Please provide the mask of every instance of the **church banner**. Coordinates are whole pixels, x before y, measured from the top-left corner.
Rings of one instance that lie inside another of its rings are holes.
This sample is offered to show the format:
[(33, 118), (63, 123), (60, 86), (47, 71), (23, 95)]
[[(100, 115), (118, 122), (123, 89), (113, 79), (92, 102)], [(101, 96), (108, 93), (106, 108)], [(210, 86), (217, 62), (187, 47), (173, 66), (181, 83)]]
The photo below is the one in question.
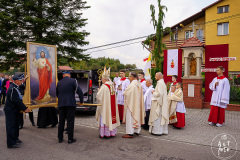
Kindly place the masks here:
[(24, 100), (24, 102), (31, 106), (33, 105), (40, 106), (38, 107), (53, 105), (55, 106), (57, 101), (56, 95), (57, 73), (57, 50), (56, 46), (49, 45), (29, 42), (27, 42), (27, 74), (29, 78), (28, 79), (26, 86), (26, 94)]
[(168, 50), (167, 51), (167, 75), (170, 76), (174, 75), (178, 75), (178, 49), (170, 49)]

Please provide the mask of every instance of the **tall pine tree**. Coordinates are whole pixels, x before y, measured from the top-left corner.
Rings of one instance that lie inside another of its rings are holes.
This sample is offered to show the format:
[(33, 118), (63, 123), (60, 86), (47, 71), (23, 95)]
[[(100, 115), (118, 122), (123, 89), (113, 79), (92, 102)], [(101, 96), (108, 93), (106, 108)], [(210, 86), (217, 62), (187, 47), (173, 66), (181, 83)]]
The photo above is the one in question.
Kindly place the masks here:
[(84, 0), (0, 0), (0, 70), (8, 70), (10, 66), (18, 67), (23, 62), (26, 60), (26, 42), (30, 41), (32, 42), (48, 44), (57, 46), (59, 65), (63, 61), (68, 63), (77, 59), (88, 60), (89, 56), (82, 53), (83, 49), (80, 48), (89, 43), (84, 38), (90, 34), (82, 29), (87, 23), (87, 18), (83, 18), (82, 13), (83, 10), (89, 8)]

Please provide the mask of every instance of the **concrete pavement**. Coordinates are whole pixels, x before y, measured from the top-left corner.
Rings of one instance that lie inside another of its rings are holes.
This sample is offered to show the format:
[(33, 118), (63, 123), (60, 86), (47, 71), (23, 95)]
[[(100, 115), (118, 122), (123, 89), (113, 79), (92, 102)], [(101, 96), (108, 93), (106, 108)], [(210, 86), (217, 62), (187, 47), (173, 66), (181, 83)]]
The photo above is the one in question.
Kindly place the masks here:
[[(29, 120), (25, 118), (25, 123), (24, 127), (20, 132), (20, 138), (23, 142), (21, 148), (15, 149), (6, 149), (6, 142), (5, 120), (3, 112), (0, 108), (0, 159), (63, 159), (134, 159), (153, 159), (170, 160), (191, 159), (195, 160), (218, 159), (213, 156), (211, 149), (211, 142), (215, 136), (221, 133), (226, 133), (232, 135), (240, 144), (240, 112), (226, 111), (226, 123), (220, 128), (209, 126), (207, 122), (209, 111), (208, 109), (201, 110), (193, 109), (187, 109), (186, 120), (186, 127), (182, 130), (175, 130), (169, 127), (169, 134), (164, 136), (156, 137), (151, 135), (146, 131), (142, 130), (141, 135), (133, 139), (125, 139), (121, 138), (125, 131), (125, 125), (121, 125), (118, 129), (118, 133), (117, 137), (109, 139), (102, 139), (98, 138), (98, 127), (94, 115), (90, 115), (85, 113), (76, 114), (75, 129), (75, 137), (77, 138), (77, 142), (73, 144), (67, 144), (67, 140), (65, 135), (65, 141), (61, 144), (58, 143), (57, 138), (57, 128), (52, 128), (40, 129), (36, 127), (32, 127)], [(232, 159), (236, 160), (240, 159), (239, 144), (238, 146), (238, 151)], [(36, 110), (34, 110), (35, 117), (37, 114)]]

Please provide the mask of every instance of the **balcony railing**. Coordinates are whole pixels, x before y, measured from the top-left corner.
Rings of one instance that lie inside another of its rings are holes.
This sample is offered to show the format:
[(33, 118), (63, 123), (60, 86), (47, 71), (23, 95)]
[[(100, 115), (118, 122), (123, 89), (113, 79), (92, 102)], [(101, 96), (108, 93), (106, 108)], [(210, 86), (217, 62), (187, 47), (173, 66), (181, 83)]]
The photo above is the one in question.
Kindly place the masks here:
[[(162, 42), (166, 45), (167, 49), (177, 48), (181, 47), (179, 46), (184, 43), (187, 39), (177, 39), (179, 40), (171, 41), (164, 41)], [(205, 44), (205, 37), (196, 37), (204, 44)], [(150, 50), (153, 50), (154, 45), (154, 41), (152, 41)]]

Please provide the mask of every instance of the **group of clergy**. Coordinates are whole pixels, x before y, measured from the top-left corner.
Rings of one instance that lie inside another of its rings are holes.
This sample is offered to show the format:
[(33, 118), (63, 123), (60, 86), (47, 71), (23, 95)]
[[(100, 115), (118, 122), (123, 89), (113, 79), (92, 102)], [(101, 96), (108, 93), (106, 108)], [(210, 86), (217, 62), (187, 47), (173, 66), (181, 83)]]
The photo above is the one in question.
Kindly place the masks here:
[(143, 71), (138, 74), (134, 72), (130, 72), (128, 78), (125, 77), (125, 70), (120, 70), (120, 77), (115, 77), (112, 83), (110, 79), (110, 67), (107, 71), (106, 66), (102, 74), (102, 84), (97, 93), (97, 100), (99, 105), (96, 112), (96, 118), (99, 124), (99, 138), (107, 138), (116, 136), (117, 132), (116, 128), (122, 123), (126, 123), (126, 135), (122, 136), (124, 138), (132, 138), (140, 134), (141, 128), (148, 130), (153, 135), (160, 136), (163, 134), (168, 134), (168, 124), (172, 125), (175, 129), (182, 129), (185, 125), (185, 112), (186, 112), (183, 100), (182, 84), (180, 82), (176, 82), (177, 77), (173, 76), (173, 81), (169, 93), (167, 93), (167, 87), (163, 79), (163, 74), (160, 72), (156, 73), (155, 78), (157, 82), (155, 89), (153, 87), (151, 79), (145, 80)]
[[(106, 66), (102, 75), (102, 84), (97, 94), (97, 102), (102, 105), (97, 107), (96, 116), (100, 129), (100, 138), (107, 138), (116, 136), (117, 132), (116, 128), (122, 123), (126, 123), (126, 135), (122, 136), (124, 138), (132, 138), (140, 134), (141, 128), (148, 130), (153, 135), (160, 136), (164, 134), (168, 134), (168, 126), (171, 125), (175, 129), (180, 129), (185, 127), (185, 115), (186, 111), (183, 99), (182, 83), (177, 81), (177, 75), (172, 76), (172, 82), (168, 93), (166, 84), (165, 83), (161, 72), (156, 73), (155, 78), (157, 82), (155, 89), (153, 87), (151, 79), (145, 80), (143, 71), (138, 74), (134, 72), (130, 72), (128, 78), (125, 77), (125, 70), (120, 70), (120, 77), (115, 77), (112, 83), (110, 79), (110, 67), (107, 71)], [(225, 120), (225, 109), (229, 103), (230, 89), (229, 81), (223, 74), (224, 70), (223, 67), (219, 66), (216, 72), (218, 76), (210, 83), (209, 87), (213, 92), (211, 102), (211, 110), (209, 116), (209, 125), (221, 127)]]

